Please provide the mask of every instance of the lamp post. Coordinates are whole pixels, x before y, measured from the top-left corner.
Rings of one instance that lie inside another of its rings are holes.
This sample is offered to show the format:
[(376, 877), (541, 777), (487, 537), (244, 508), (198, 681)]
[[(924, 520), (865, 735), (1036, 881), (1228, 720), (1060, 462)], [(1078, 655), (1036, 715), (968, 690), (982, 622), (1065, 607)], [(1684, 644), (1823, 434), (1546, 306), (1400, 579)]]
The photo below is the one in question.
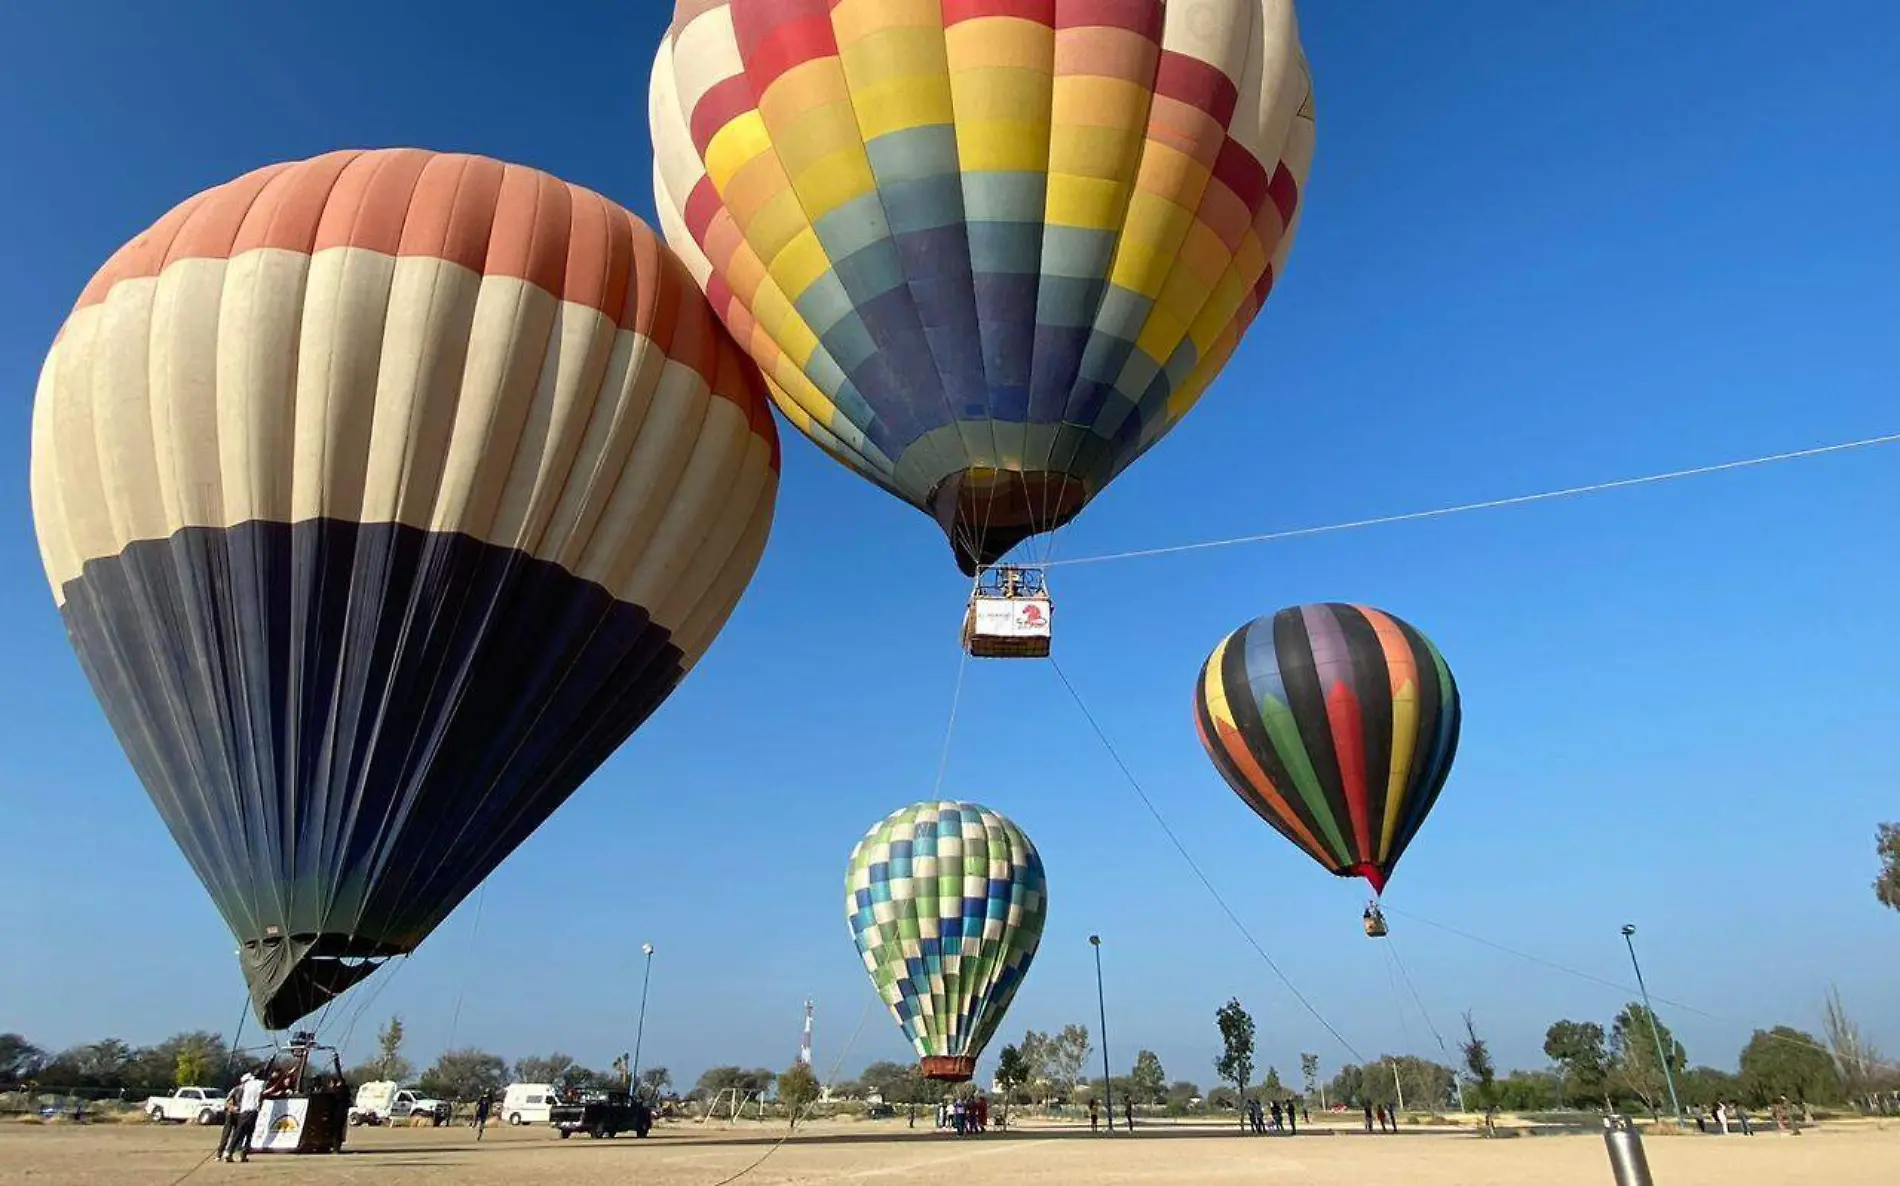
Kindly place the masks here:
[(1636, 929), (1633, 924), (1626, 924), (1621, 927), (1621, 932), (1626, 941), (1654, 1040), (1666, 1081), (1675, 1118), (1680, 1123), (1682, 1113), (1667, 1052), (1662, 1041), (1656, 1015), (1647, 993), (1646, 986), (1633, 945), (1633, 936)]
[(636, 1043), (633, 1055), (629, 1087), (630, 1093), (634, 1092), (637, 1086), (647, 1000), (654, 946), (649, 942), (643, 943), (641, 949), (645, 957), (641, 1001), (636, 1033)]
[(1098, 985), (1098, 1011), (1100, 1020), (1104, 1071), (1104, 1085), (1107, 1132), (1112, 1136), (1114, 1129), (1114, 1118), (1109, 1055), (1106, 1034), (1106, 1017), (1100, 954), (1101, 941), (1099, 935), (1091, 934), (1089, 941), (1094, 951)]

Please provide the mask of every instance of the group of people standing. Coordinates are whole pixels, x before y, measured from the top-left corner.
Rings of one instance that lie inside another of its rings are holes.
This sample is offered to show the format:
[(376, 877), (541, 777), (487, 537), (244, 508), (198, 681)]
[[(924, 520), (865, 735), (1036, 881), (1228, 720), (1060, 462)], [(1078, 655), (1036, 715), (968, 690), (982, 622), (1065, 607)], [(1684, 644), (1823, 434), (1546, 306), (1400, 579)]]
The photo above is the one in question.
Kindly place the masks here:
[(1374, 1127), (1375, 1117), (1378, 1125), (1377, 1131), (1383, 1133), (1395, 1133), (1399, 1130), (1395, 1111), (1382, 1104), (1375, 1105), (1367, 1100), (1363, 1105), (1365, 1131), (1370, 1133), (1375, 1131)]
[(1246, 1116), (1249, 1127), (1254, 1134), (1279, 1133), (1283, 1132), (1289, 1135), (1297, 1135), (1298, 1125), (1302, 1119), (1310, 1120), (1304, 1105), (1291, 1098), (1282, 1101), (1277, 1099), (1270, 1101), (1270, 1106), (1264, 1108), (1258, 1098), (1250, 1098), (1247, 1102)]
[(222, 1128), (214, 1160), (247, 1162), (251, 1144), (263, 1103), (266, 1098), (280, 1098), (290, 1093), (296, 1071), (294, 1067), (274, 1073), (271, 1064), (265, 1064), (243, 1074), (237, 1084), (227, 1093)]
[[(1101, 1117), (1100, 1105), (1096, 1099), (1091, 1098), (1088, 1102), (1091, 1132), (1099, 1132)], [(1127, 1101), (1124, 1105), (1124, 1116), (1127, 1129), (1132, 1132), (1134, 1128), (1134, 1121), (1132, 1101)], [(1112, 1132), (1114, 1122), (1111, 1109), (1108, 1122)]]
[(949, 1130), (960, 1136), (980, 1134), (988, 1129), (989, 1105), (986, 1097), (979, 1094), (967, 1099), (960, 1097), (938, 1103), (937, 1126), (939, 1131)]

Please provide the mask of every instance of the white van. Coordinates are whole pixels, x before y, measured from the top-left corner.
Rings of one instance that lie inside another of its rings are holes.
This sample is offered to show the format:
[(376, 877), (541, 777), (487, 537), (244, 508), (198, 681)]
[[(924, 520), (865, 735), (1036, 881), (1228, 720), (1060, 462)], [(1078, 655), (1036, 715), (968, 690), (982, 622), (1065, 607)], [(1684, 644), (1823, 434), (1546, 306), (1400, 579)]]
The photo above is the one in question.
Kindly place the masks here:
[(511, 1125), (546, 1124), (550, 1117), (550, 1108), (554, 1104), (555, 1087), (550, 1084), (532, 1084), (517, 1083), (506, 1086), (499, 1111), (499, 1117)]

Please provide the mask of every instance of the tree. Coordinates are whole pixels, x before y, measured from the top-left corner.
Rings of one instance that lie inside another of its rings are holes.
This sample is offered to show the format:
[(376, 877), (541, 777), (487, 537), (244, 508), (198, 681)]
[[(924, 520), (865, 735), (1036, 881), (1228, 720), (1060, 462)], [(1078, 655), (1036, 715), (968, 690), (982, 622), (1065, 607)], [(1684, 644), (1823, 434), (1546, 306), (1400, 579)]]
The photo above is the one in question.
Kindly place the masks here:
[(1280, 1077), (1276, 1067), (1269, 1066), (1266, 1074), (1261, 1083), (1262, 1094), (1270, 1099), (1276, 1099), (1284, 1096), (1286, 1089)]
[(484, 1095), (499, 1092), (507, 1083), (507, 1063), (497, 1055), (471, 1047), (444, 1051), (434, 1065), (423, 1075), (419, 1084), (427, 1093), (451, 1100), (474, 1100)]
[(221, 1078), (229, 1056), (222, 1035), (201, 1031), (176, 1035), (160, 1048), (169, 1047), (172, 1080), (175, 1086), (208, 1085)]
[(1830, 986), (1824, 1005), (1824, 1029), (1827, 1036), (1827, 1043), (1841, 1080), (1842, 1088), (1857, 1107), (1864, 1107), (1870, 1095), (1878, 1090), (1883, 1079), (1881, 1058), (1877, 1049), (1863, 1037), (1857, 1023), (1847, 1014), (1836, 986)]
[(1743, 1091), (1755, 1105), (1767, 1105), (1783, 1096), (1806, 1102), (1833, 1102), (1844, 1098), (1841, 1076), (1832, 1056), (1815, 1037), (1788, 1026), (1778, 1026), (1770, 1031), (1755, 1031), (1740, 1057), (1740, 1080)]
[(1068, 1025), (1048, 1043), (1046, 1055), (1050, 1080), (1065, 1097), (1071, 1089), (1082, 1080), (1085, 1065), (1092, 1048), (1088, 1027), (1080, 1025)]
[(877, 1061), (866, 1067), (859, 1078), (867, 1094), (874, 1093), (887, 1103), (912, 1102), (908, 1098), (908, 1076), (914, 1066), (888, 1061)]
[(1719, 1102), (1737, 1100), (1744, 1094), (1739, 1078), (1734, 1074), (1714, 1068), (1700, 1066), (1690, 1068), (1679, 1077), (1678, 1084), (1681, 1101), (1687, 1107), (1712, 1107)]
[(1203, 1101), (1200, 1087), (1192, 1082), (1183, 1080), (1169, 1084), (1166, 1095), (1167, 1114), (1171, 1116), (1181, 1116), (1187, 1114)]
[(1048, 1035), (1032, 1029), (1026, 1032), (1018, 1047), (1029, 1073), (1028, 1082), (1038, 1089), (1035, 1094), (1038, 1102), (1046, 1105), (1049, 1099), (1052, 1075), (1050, 1068), (1050, 1040)]
[[(1215, 1069), (1222, 1080), (1235, 1084), (1237, 1097), (1244, 1102), (1253, 1070), (1253, 1059), (1256, 1024), (1235, 997), (1231, 999), (1217, 1011), (1216, 1019), (1223, 1046), (1222, 1053), (1215, 1061)], [(1247, 1123), (1243, 1108), (1241, 1123)]]
[(517, 1082), (530, 1083), (561, 1084), (570, 1071), (579, 1066), (573, 1057), (564, 1053), (557, 1052), (544, 1056), (528, 1056), (517, 1061), (514, 1068), (514, 1077)]
[(1369, 1098), (1366, 1094), (1366, 1075), (1363, 1068), (1354, 1064), (1345, 1064), (1337, 1071), (1328, 1088), (1334, 1103), (1356, 1104), (1364, 1102)]
[(1163, 1066), (1158, 1056), (1152, 1051), (1143, 1049), (1137, 1053), (1129, 1078), (1132, 1098), (1149, 1105), (1163, 1103), (1167, 1088), (1167, 1080)]
[(1610, 1063), (1604, 1030), (1598, 1023), (1561, 1020), (1548, 1027), (1543, 1051), (1560, 1069), (1568, 1093), (1575, 1096), (1602, 1097), (1606, 1111), (1612, 1107), (1609, 1097), (1609, 1075)]
[(647, 1097), (658, 1100), (672, 1084), (669, 1068), (661, 1066), (648, 1068), (640, 1073), (640, 1081)]
[(1463, 1016), (1467, 1031), (1467, 1040), (1459, 1045), (1465, 1064), (1466, 1081), (1474, 1090), (1478, 1105), (1485, 1112), (1484, 1131), (1486, 1138), (1494, 1136), (1494, 1121), (1496, 1069), (1486, 1043), (1476, 1033), (1471, 1011), (1466, 1011)]
[(1878, 900), (1891, 909), (1900, 910), (1900, 823), (1883, 823), (1878, 826), (1876, 838), (1876, 851), (1881, 863), (1879, 875), (1873, 883), (1873, 889)]
[(1640, 1099), (1655, 1117), (1667, 1096), (1667, 1079), (1663, 1065), (1658, 1059), (1658, 1045), (1668, 1053), (1670, 1073), (1678, 1073), (1686, 1068), (1687, 1058), (1684, 1048), (1650, 1011), (1633, 1001), (1619, 1013), (1613, 1023), (1608, 1045), (1614, 1085)]
[(46, 1061), (46, 1053), (18, 1033), (0, 1034), (0, 1082), (9, 1084), (33, 1078)]
[(399, 1083), (405, 1082), (412, 1076), (412, 1067), (400, 1054), (404, 1039), (404, 1027), (400, 1015), (394, 1015), (383, 1028), (377, 1032), (378, 1056), (374, 1064), (377, 1078), (383, 1080), (393, 1080)]
[(795, 1128), (803, 1110), (819, 1098), (820, 1086), (812, 1068), (801, 1060), (797, 1060), (786, 1070), (776, 1076), (778, 1098), (787, 1110), (790, 1127)]
[(1301, 1053), (1300, 1057), (1301, 1073), (1305, 1098), (1312, 1099), (1318, 1092), (1319, 1055), (1310, 1053)]
[(744, 1096), (769, 1090), (777, 1076), (763, 1067), (748, 1070), (735, 1066), (709, 1068), (699, 1079), (694, 1093), (698, 1095), (715, 1095), (724, 1090), (736, 1089)]
[(998, 1127), (1007, 1128), (1008, 1107), (1014, 1095), (1029, 1081), (1030, 1069), (1019, 1048), (1012, 1045), (1006, 1045), (1000, 1052), (995, 1077), (996, 1082), (1002, 1089), (1002, 1105)]
[(1532, 1112), (1554, 1109), (1560, 1105), (1563, 1091), (1563, 1080), (1559, 1073), (1547, 1071), (1520, 1071), (1513, 1071), (1498, 1081), (1494, 1089), (1496, 1106), (1504, 1110), (1518, 1112)]

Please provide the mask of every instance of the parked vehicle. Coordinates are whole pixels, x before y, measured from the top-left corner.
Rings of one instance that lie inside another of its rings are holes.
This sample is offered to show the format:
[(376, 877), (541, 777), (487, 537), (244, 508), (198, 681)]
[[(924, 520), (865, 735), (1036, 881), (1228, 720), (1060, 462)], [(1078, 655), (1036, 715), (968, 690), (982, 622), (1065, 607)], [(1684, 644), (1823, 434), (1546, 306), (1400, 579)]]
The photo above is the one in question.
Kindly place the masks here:
[(647, 1136), (652, 1124), (652, 1113), (646, 1104), (623, 1091), (570, 1091), (557, 1099), (550, 1111), (549, 1122), (564, 1140), (577, 1132), (586, 1132), (590, 1137), (606, 1139), (629, 1130), (642, 1138)]
[(147, 1099), (141, 1107), (153, 1122), (192, 1123), (207, 1125), (222, 1122), (225, 1110), (225, 1093), (214, 1089), (194, 1086), (178, 1088), (171, 1096), (154, 1096)]
[(452, 1108), (449, 1103), (428, 1096), (416, 1088), (403, 1088), (392, 1080), (365, 1082), (358, 1088), (354, 1105), (349, 1109), (348, 1122), (352, 1125), (377, 1125), (413, 1119), (418, 1116), (427, 1116), (435, 1127), (450, 1120)]
[(499, 1110), (500, 1117), (510, 1125), (542, 1124), (549, 1122), (551, 1109), (555, 1101), (556, 1089), (552, 1084), (513, 1083), (505, 1088)]

